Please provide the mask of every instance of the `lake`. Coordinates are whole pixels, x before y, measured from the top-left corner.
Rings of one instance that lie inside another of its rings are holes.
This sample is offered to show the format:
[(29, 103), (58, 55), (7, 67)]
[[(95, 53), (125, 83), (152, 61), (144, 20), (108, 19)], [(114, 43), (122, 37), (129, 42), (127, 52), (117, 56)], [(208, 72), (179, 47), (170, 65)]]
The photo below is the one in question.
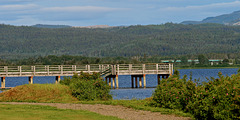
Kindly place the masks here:
[[(144, 99), (151, 96), (157, 85), (157, 75), (146, 75), (146, 82), (147, 88), (136, 88), (132, 89), (131, 86), (131, 76), (129, 75), (119, 75), (119, 88), (121, 89), (112, 89), (111, 92), (112, 96), (113, 94), (113, 99)], [(218, 73), (222, 71), (223, 75), (228, 75), (230, 76), (237, 73), (238, 68), (225, 68), (221, 69), (179, 69), (180, 75), (182, 77), (185, 75), (189, 76), (187, 77), (189, 78), (191, 71), (192, 73), (192, 78), (195, 79), (200, 79), (200, 82), (208, 80), (205, 78), (208, 78), (213, 77), (218, 78)], [(19, 85), (28, 84), (28, 77), (6, 77), (6, 87), (14, 87)], [(49, 76), (51, 77), (34, 77), (34, 83), (39, 83), (41, 84), (46, 83), (50, 83), (54, 84), (55, 82), (55, 77)], [(61, 77), (61, 79), (64, 79), (64, 77)]]

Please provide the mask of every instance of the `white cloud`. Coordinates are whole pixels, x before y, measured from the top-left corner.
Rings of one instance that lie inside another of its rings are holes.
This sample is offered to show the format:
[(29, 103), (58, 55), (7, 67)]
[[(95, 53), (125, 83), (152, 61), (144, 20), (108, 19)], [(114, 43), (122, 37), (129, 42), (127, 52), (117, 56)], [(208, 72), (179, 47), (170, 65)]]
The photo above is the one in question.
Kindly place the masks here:
[(240, 4), (240, 0), (119, 0), (54, 0), (0, 0), (0, 21), (4, 21), (7, 23), (19, 24), (48, 23), (53, 23), (80, 24), (122, 24), (120, 25), (129, 24), (157, 24), (167, 22), (180, 22), (186, 20), (200, 20), (210, 16), (220, 15), (223, 14), (230, 13), (239, 9)]
[(27, 4), (23, 5), (19, 4), (18, 5), (14, 4), (16, 5), (0, 5), (0, 16), (5, 16), (1, 18), (0, 19), (1, 20), (12, 20), (16, 19), (17, 20), (22, 18), (22, 16), (26, 16), (30, 18), (35, 19), (50, 21), (75, 21), (87, 19), (92, 19), (101, 18), (107, 15), (107, 14), (117, 12), (129, 10), (130, 9), (124, 8), (113, 8), (109, 7), (89, 6), (77, 6), (57, 7), (46, 7), (34, 4)]
[(15, 5), (0, 5), (0, 20), (15, 20), (21, 18), (21, 16), (27, 15), (31, 16), (29, 15), (34, 15), (35, 13), (34, 11), (38, 9), (39, 8), (38, 6), (34, 4), (19, 5), (13, 4)]
[(69, 7), (53, 7), (43, 8), (38, 11), (38, 18), (42, 20), (55, 21), (74, 21), (89, 20), (93, 20), (106, 17), (106, 15), (111, 14), (109, 13), (123, 12), (128, 10), (130, 9), (124, 8), (114, 8), (108, 7), (90, 6), (71, 6)]
[(124, 10), (128, 10), (125, 8), (112, 8), (106, 7), (90, 6), (71, 6), (69, 7), (55, 7), (43, 8), (42, 11), (58, 12), (108, 12), (113, 11)]
[(171, 11), (169, 12), (173, 11), (177, 11), (177, 12), (181, 11), (185, 11), (200, 10), (205, 10), (209, 9), (224, 8), (235, 7), (239, 7), (240, 5), (240, 1), (233, 1), (235, 2), (223, 3), (217, 3), (205, 5), (198, 6), (194, 6), (178, 7), (168, 7), (160, 9), (160, 11)]
[(161, 8), (156, 11), (159, 13), (163, 13), (158, 16), (162, 18), (160, 19), (166, 22), (168, 21), (176, 22), (180, 22), (184, 21), (189, 20), (199, 21), (208, 17), (218, 16), (219, 15), (231, 13), (231, 12), (239, 10), (240, 2), (239, 0), (235, 1), (229, 2), (218, 2), (207, 4), (206, 3), (201, 5), (186, 5), (178, 7), (167, 7)]
[(7, 2), (24, 2), (29, 1), (27, 2), (32, 1), (34, 0), (32, 0), (2, 0), (0, 1)]
[(1, 11), (14, 11), (25, 10), (34, 9), (38, 6), (34, 4), (27, 4), (25, 5), (1, 5), (0, 8)]
[[(0, 5), (4, 5), (5, 3), (7, 6), (8, 4), (22, 4), (22, 3), (30, 3), (30, 2), (33, 2), (34, 0), (2, 0), (0, 1)], [(35, 1), (36, 1), (36, 0)]]

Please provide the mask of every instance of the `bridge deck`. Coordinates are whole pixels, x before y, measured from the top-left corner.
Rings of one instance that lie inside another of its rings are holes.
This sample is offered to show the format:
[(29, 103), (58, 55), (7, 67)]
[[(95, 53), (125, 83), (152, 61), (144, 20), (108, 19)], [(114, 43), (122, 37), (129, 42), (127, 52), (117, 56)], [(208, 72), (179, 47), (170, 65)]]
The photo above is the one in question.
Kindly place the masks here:
[[(108, 84), (114, 88), (116, 83), (116, 88), (118, 88), (119, 87), (118, 82), (118, 75), (131, 75), (132, 83), (132, 87), (134, 87), (134, 83), (137, 88), (139, 83), (139, 87), (142, 87), (142, 83), (145, 88), (146, 86), (146, 79), (145, 75), (148, 74), (158, 74), (158, 81), (160, 80), (160, 76), (162, 76), (162, 78), (166, 77), (172, 74), (173, 72), (173, 64), (167, 63), (163, 64), (125, 64), (111, 65), (107, 64), (101, 65), (48, 65), (26, 66), (0, 66), (1, 88), (1, 89), (5, 89), (7, 88), (5, 85), (6, 81), (5, 77), (22, 77), (26, 76), (29, 77), (29, 84), (33, 84), (33, 76), (56, 76), (56, 83), (59, 83), (60, 79), (60, 76), (71, 76), (75, 74), (79, 74), (82, 72), (87, 73), (91, 73), (89, 74), (96, 72), (101, 74), (105, 79)], [(135, 84), (134, 82), (134, 77), (135, 78)], [(142, 80), (142, 76), (143, 78), (143, 83)], [(139, 82), (138, 82), (138, 78), (139, 78)]]
[(170, 74), (170, 76), (173, 72), (173, 64), (169, 63), (164, 64), (160, 63), (158, 64), (125, 64), (111, 65), (107, 64), (97, 65), (46, 65), (26, 66), (0, 66), (0, 77), (14, 77), (35, 76), (71, 76), (75, 73), (79, 74), (82, 72), (87, 73), (91, 73), (89, 74), (96, 72), (100, 73), (105, 76), (112, 75), (129, 75), (150, 74)]

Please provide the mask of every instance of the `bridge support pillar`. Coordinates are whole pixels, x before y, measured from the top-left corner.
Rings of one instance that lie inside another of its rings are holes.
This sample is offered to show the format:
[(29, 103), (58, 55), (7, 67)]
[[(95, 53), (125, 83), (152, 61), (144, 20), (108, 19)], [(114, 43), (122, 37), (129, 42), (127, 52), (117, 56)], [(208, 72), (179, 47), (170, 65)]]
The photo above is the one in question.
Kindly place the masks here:
[(33, 76), (30, 76), (29, 79), (29, 84), (33, 84)]
[(111, 88), (111, 77), (109, 77), (109, 85)]
[(134, 79), (132, 75), (131, 78), (132, 88), (134, 88)]
[(116, 89), (120, 88), (119, 87), (119, 85), (118, 82), (119, 84), (118, 79), (118, 75), (116, 75)]
[[(118, 89), (119, 88), (118, 84), (119, 86), (118, 81), (118, 76), (116, 75), (111, 75), (106, 77), (105, 76), (106, 84), (107, 84), (114, 89), (117, 88)], [(115, 79), (116, 77), (116, 81), (115, 83)], [(115, 87), (115, 85), (116, 85), (116, 86)]]
[(139, 87), (142, 88), (142, 77), (139, 77)]
[(157, 75), (158, 85), (160, 84), (161, 78), (162, 76), (162, 79), (166, 79), (171, 75), (167, 74), (159, 74)]
[(135, 88), (138, 88), (138, 77), (135, 77)]
[(56, 76), (56, 77), (55, 81), (56, 79), (55, 83), (58, 84), (60, 82), (61, 78), (61, 76)]
[(146, 88), (146, 76), (147, 75), (143, 74), (143, 80), (144, 88)]
[(114, 90), (115, 88), (115, 80), (116, 79), (112, 78), (112, 86)]
[[(145, 80), (143, 83), (144, 84), (144, 88), (145, 86), (146, 88), (146, 79), (144, 79), (146, 77), (143, 75), (131, 75), (132, 84), (132, 88), (135, 88), (133, 87), (138, 88), (138, 86), (141, 88), (143, 87), (142, 84), (142, 77), (144, 81)], [(139, 81), (138, 79), (139, 77)], [(135, 82), (135, 86), (134, 85)], [(134, 80), (135, 78), (135, 81)], [(139, 84), (139, 85), (138, 85), (138, 84)]]
[(164, 77), (162, 78), (167, 79), (170, 75), (169, 74), (165, 74), (163, 75)]
[(160, 79), (161, 75), (159, 73), (157, 76), (158, 86), (160, 83), (161, 77)]
[(5, 77), (1, 77), (1, 88), (4, 89), (5, 87)]

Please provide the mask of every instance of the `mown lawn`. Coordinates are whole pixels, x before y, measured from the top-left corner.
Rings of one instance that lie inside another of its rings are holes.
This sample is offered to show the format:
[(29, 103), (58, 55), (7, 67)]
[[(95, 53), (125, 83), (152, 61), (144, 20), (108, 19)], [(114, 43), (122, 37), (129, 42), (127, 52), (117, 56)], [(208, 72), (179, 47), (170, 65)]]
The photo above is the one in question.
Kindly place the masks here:
[(118, 118), (110, 116), (104, 116), (96, 113), (80, 110), (60, 109), (58, 109), (54, 107), (47, 106), (31, 105), (12, 105), (0, 104), (0, 120), (122, 120)]

